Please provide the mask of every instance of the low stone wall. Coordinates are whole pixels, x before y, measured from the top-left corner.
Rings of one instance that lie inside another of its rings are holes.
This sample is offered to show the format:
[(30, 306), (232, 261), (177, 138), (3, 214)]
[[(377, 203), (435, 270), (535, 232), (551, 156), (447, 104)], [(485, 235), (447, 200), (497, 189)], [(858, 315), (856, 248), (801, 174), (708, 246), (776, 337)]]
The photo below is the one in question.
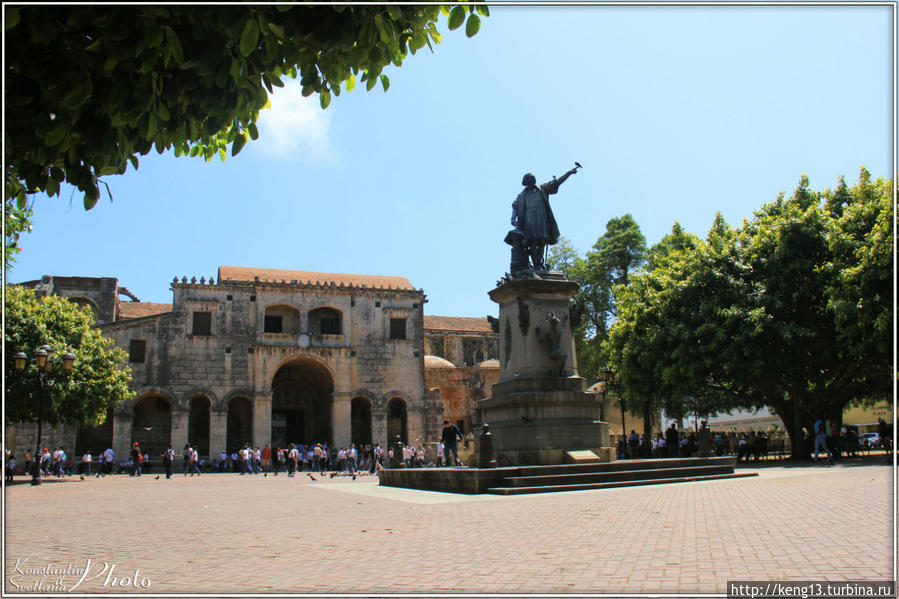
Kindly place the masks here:
[(519, 472), (519, 468), (502, 468), (488, 469), (466, 468), (400, 468), (398, 469), (383, 469), (378, 472), (379, 481), (381, 485), (435, 491), (471, 494), (485, 493), (488, 488), (500, 486), (505, 477), (514, 475)]

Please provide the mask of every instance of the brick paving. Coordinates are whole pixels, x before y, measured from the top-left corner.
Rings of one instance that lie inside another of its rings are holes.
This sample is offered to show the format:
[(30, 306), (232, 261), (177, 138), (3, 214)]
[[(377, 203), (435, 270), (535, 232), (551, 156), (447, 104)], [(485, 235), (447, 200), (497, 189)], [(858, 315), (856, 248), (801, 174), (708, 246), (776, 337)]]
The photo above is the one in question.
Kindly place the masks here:
[[(74, 592), (395, 594), (484, 593), (725, 593), (727, 580), (895, 580), (893, 470), (888, 465), (846, 465), (831, 467), (762, 467), (757, 478), (518, 496), (469, 496), (381, 487), (373, 477), (322, 479), (225, 475), (165, 478), (115, 476), (81, 481), (76, 477), (35, 488), (22, 483), (6, 487), (4, 589), (9, 595), (27, 590), (48, 593), (55, 589), (37, 588), (38, 568), (82, 568), (91, 560), (89, 576)], [(148, 583), (150, 588), (113, 588), (127, 577)], [(65, 573), (61, 586), (70, 589), (81, 575)], [(99, 575), (104, 563), (115, 566), (107, 576)]]

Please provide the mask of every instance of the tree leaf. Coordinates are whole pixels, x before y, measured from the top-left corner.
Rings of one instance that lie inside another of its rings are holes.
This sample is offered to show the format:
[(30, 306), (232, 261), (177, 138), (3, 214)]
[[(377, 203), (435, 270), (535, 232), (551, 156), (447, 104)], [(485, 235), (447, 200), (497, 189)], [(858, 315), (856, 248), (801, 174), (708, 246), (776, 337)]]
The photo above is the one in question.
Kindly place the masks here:
[(258, 139), (258, 135), (259, 136), (257, 127), (255, 123), (249, 123), (247, 126), (247, 130), (250, 136), (250, 139), (254, 140)]
[(99, 189), (96, 187), (90, 187), (85, 191), (84, 200), (84, 206), (85, 210), (90, 210), (96, 205), (99, 198)]
[(235, 138), (232, 144), (231, 153), (232, 156), (236, 156), (243, 148), (247, 141), (247, 137), (245, 133), (241, 132)]
[(389, 89), (390, 83), (389, 79), (387, 75), (381, 74), (380, 78), (383, 88), (385, 92)]
[(355, 75), (351, 74), (350, 75), (346, 81), (346, 90), (349, 92), (353, 91), (355, 87), (356, 82)]
[(329, 92), (323, 90), (320, 94), (320, 104), (322, 109), (326, 109), (329, 105), (331, 100), (331, 96)]
[(448, 29), (453, 30), (458, 29), (465, 21), (465, 8), (460, 5), (456, 5), (450, 12), (448, 20)]
[(20, 19), (20, 9), (11, 7), (6, 9), (5, 22), (5, 30), (8, 31), (13, 28), (19, 23)]
[(281, 26), (271, 22), (268, 22), (268, 27), (278, 38), (282, 40), (286, 39), (286, 35), (284, 30)]
[(46, 191), (47, 195), (51, 197), (59, 194), (59, 182), (51, 177), (48, 177), (46, 185)]
[(473, 13), (469, 15), (466, 25), (466, 36), (470, 38), (477, 34), (480, 28), (480, 19), (477, 14)]
[(244, 27), (240, 40), (239, 48), (242, 55), (245, 57), (249, 56), (256, 48), (258, 43), (259, 33), (258, 25), (254, 19), (248, 19)]
[(181, 65), (184, 61), (183, 50), (177, 35), (171, 27), (165, 27), (166, 32), (167, 48), (168, 53), (175, 59), (176, 64)]

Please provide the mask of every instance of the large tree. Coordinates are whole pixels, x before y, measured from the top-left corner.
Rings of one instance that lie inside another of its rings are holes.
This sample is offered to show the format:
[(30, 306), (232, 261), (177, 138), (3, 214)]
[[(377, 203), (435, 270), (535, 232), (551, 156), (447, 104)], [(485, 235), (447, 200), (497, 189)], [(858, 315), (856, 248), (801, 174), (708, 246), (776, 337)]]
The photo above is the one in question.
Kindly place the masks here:
[(62, 182), (68, 182), (84, 193), (84, 205), (88, 210), (98, 201), (103, 176), (124, 173), (130, 164), (137, 169), (139, 155), (172, 150), (177, 155), (212, 157), (238, 153), (248, 140), (257, 138), (257, 117), (275, 86), (282, 86), (283, 77), (300, 78), (303, 96), (317, 94), (323, 109), (344, 89), (350, 92), (359, 80), (369, 90), (379, 83), (386, 92), (390, 81), (383, 71), (390, 63), (399, 67), (407, 56), (442, 40), (436, 22), (445, 13), (451, 31), (464, 25), (469, 38), (477, 33), (486, 6), (392, 5), (309, 5), (284, 3), (272, 5), (195, 6), (159, 5), (59, 5), (5, 6), (5, 207), (25, 210), (28, 194), (40, 191), (57, 196)]
[(35, 350), (45, 344), (51, 348), (50, 355), (59, 356), (68, 350), (77, 356), (71, 374), (66, 376), (58, 359), (47, 375), (47, 400), (43, 407), (44, 421), (49, 423), (66, 422), (95, 426), (104, 422), (108, 410), (116, 406), (119, 401), (129, 399), (133, 394), (129, 386), (131, 379), (130, 369), (126, 366), (127, 354), (95, 328), (90, 308), (80, 308), (67, 300), (56, 296), (37, 298), (32, 290), (18, 286), (7, 286), (5, 302), (6, 321), (4, 331), (6, 390), (5, 405), (7, 422), (28, 422), (37, 420), (39, 410), (38, 397), (41, 392), (39, 379), (35, 369), (30, 365), (21, 373), (14, 368), (13, 356), (22, 350), (33, 360)]
[(839, 420), (846, 404), (888, 398), (893, 371), (890, 347), (892, 312), (892, 235), (892, 184), (881, 180), (873, 184), (863, 169), (859, 185), (844, 190), (813, 192), (804, 176), (790, 198), (782, 196), (759, 209), (739, 230), (729, 227), (719, 215), (705, 241), (692, 248), (670, 252), (653, 268), (635, 276), (630, 287), (619, 295), (620, 315), (610, 336), (609, 351), (626, 388), (639, 397), (653, 393), (673, 399), (693, 398), (712, 408), (769, 407), (779, 415), (794, 441), (796, 459), (808, 455), (799, 442), (816, 417)]

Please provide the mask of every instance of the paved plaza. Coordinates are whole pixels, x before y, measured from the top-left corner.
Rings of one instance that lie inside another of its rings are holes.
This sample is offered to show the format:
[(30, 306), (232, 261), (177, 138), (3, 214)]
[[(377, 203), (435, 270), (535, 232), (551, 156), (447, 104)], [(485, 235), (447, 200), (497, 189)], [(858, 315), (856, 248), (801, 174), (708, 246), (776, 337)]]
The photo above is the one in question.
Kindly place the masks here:
[(625, 593), (648, 594), (725, 593), (727, 580), (894, 580), (893, 469), (871, 462), (828, 467), (761, 466), (755, 478), (518, 496), (469, 496), (381, 487), (373, 477), (321, 479), (213, 474), (196, 477), (114, 476), (80, 481), (77, 476), (35, 487), (19, 483), (6, 488), (4, 592), (149, 593), (325, 593), (329, 594), (466, 593)]

